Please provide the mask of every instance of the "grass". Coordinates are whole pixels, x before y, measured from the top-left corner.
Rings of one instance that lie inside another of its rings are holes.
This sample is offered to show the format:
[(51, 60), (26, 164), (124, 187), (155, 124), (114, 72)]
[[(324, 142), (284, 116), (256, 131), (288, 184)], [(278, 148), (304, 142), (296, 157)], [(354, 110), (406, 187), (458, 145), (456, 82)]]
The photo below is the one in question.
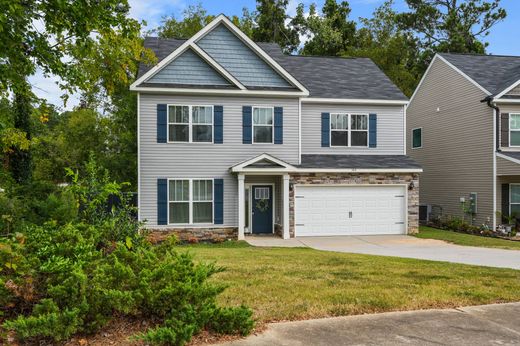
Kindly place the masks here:
[(506, 249), (516, 250), (520, 250), (520, 242), (488, 237), (478, 236), (467, 234), (459, 233), (452, 231), (442, 230), (430, 227), (421, 226), (418, 234), (414, 235), (419, 238), (443, 240), (458, 245), (482, 247)]
[(216, 246), (210, 245), (178, 246), (179, 251), (190, 251), (197, 261), (213, 261), (227, 268), (225, 272), (217, 274), (212, 280), (229, 286), (219, 298), (220, 304), (232, 306), (244, 304), (252, 308), (257, 319), (260, 323), (284, 320), (293, 320), (390, 311), (450, 307), (514, 301), (520, 301), (520, 271), (418, 260), (320, 251), (307, 248), (266, 248), (252, 247), (243, 242), (231, 242)]

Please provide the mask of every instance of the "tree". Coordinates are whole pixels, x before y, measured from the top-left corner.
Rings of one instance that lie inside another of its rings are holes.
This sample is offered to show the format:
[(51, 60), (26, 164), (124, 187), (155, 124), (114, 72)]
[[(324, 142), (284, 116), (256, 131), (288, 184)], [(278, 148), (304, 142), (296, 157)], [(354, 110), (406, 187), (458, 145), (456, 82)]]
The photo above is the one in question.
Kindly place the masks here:
[(351, 56), (367, 57), (372, 59), (385, 73), (403, 92), (406, 96), (411, 96), (420, 78), (421, 71), (418, 67), (420, 64), (420, 56), (418, 44), (418, 40), (411, 32), (400, 30), (396, 20), (397, 14), (392, 8), (394, 3), (393, 0), (389, 0), (375, 10), (371, 18), (361, 18), (361, 22), (363, 26), (357, 33), (357, 37), (358, 47), (349, 48), (344, 54)]
[[(26, 79), (40, 69), (46, 75), (55, 75), (61, 78), (60, 86), (69, 92), (77, 90), (90, 90), (92, 86), (97, 89), (104, 86), (109, 93), (113, 80), (127, 74), (127, 56), (123, 54), (114, 56), (105, 57), (96, 49), (99, 37), (118, 36), (129, 39), (139, 38), (140, 23), (127, 17), (129, 7), (127, 0), (83, 1), (51, 1), (47, 0), (31, 1), (1, 2), (0, 7), (0, 39), (2, 46), (0, 53), (0, 92), (5, 94), (10, 91), (14, 94), (16, 105), (15, 109), (16, 117), (15, 127), (27, 133), (27, 138), (30, 138), (30, 128), (26, 126), (29, 122), (31, 91)], [(10, 160), (11, 170), (17, 181), (26, 181), (31, 173), (22, 171), (30, 168), (30, 154), (17, 150)], [(97, 54), (102, 64), (90, 65), (91, 69), (85, 69), (85, 62)], [(102, 76), (101, 85), (92, 83), (92, 75), (97, 77)], [(132, 46), (140, 51), (130, 57), (141, 56), (142, 47)], [(114, 47), (112, 52), (122, 47)], [(115, 61), (114, 57), (121, 58)]]
[(347, 19), (351, 11), (348, 1), (343, 1), (339, 4), (334, 0), (326, 0), (323, 6), (321, 15), (317, 12), (315, 3), (309, 7), (309, 14), (305, 19), (304, 12), (304, 7), (301, 3), (297, 9), (297, 14), (292, 23), (300, 28), (301, 33), (308, 38), (300, 54), (307, 55), (324, 55), (335, 56), (351, 47), (356, 46), (356, 22)]
[(506, 17), (506, 11), (500, 7), (500, 0), (487, 1), (483, 0), (405, 0), (411, 11), (400, 14), (397, 18), (403, 28), (416, 32), (421, 38), (422, 48), (431, 54), (435, 52), (484, 53), (488, 43), (482, 40), (489, 34), (492, 27)]
[(290, 0), (257, 0), (257, 13), (255, 17), (256, 26), (252, 29), (252, 37), (255, 42), (273, 42), (279, 44), (285, 52), (290, 53), (296, 50), (300, 43), (298, 30), (285, 24), (290, 19), (287, 14), (287, 6)]

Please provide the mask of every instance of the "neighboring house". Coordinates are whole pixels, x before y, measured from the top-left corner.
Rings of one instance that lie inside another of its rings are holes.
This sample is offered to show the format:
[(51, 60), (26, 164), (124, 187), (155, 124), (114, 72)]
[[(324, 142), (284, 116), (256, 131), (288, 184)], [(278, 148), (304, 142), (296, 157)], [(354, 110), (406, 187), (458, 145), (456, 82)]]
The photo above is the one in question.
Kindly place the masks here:
[(369, 59), (349, 59), (329, 57), (308, 57), (284, 55), (277, 44), (254, 43), (222, 14), (189, 40), (146, 38), (145, 46), (152, 49), (160, 61), (155, 67), (141, 66), (138, 79), (130, 88), (138, 93), (139, 127), (139, 216), (149, 229), (174, 231), (184, 238), (243, 238), (246, 233), (276, 233), (284, 238), (315, 235), (400, 234), (418, 231), (418, 165), (405, 155), (405, 110), (408, 100)]
[(520, 213), (520, 57), (506, 56), (447, 54), (442, 53), (435, 56), (411, 99), (407, 112), (408, 152), (424, 169), (421, 179), (421, 193), (420, 202), (425, 210), (441, 211), (445, 215), (463, 217), (462, 200), (467, 211), (473, 212), (476, 225), (486, 224), (493, 228), (502, 221), (497, 216), (497, 211), (505, 214)]

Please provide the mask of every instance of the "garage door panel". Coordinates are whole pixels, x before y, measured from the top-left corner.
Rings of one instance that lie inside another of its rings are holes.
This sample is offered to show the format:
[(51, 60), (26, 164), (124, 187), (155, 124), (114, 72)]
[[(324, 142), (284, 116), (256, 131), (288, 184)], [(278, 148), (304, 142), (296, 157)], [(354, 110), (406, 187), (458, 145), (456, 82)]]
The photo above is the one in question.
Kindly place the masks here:
[(295, 204), (296, 236), (343, 235), (382, 234), (405, 234), (405, 186), (315, 186), (295, 186), (295, 193), (296, 197)]

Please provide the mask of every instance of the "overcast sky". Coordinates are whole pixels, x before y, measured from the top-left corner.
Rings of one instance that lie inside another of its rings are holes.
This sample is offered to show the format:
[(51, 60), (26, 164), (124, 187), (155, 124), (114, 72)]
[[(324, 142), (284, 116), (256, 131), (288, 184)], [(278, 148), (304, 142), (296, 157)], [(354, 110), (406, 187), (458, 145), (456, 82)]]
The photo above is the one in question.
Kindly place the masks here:
[[(208, 0), (204, 1), (194, 0), (129, 0), (131, 7), (130, 15), (139, 20), (146, 20), (148, 30), (159, 25), (163, 16), (175, 15), (177, 19), (181, 17), (183, 11), (187, 6), (202, 3), (203, 7), (208, 10), (209, 14), (218, 14), (223, 13), (229, 16), (236, 15), (241, 15), (244, 7), (254, 10), (257, 3), (253, 0), (244, 1), (216, 0)], [(489, 43), (488, 52), (497, 55), (520, 55), (520, 0), (502, 0), (501, 5), (509, 12), (506, 20), (496, 25), (486, 39)], [(56, 85), (54, 78), (45, 78), (39, 73), (29, 79), (36, 95), (47, 100), (52, 103), (63, 108), (63, 104), (60, 98), (62, 93)], [(385, 0), (349, 0), (352, 10), (350, 18), (355, 19), (362, 17), (370, 17), (375, 8), (382, 4)], [(296, 5), (301, 2), (307, 5), (315, 1), (320, 9), (324, 0), (290, 0), (288, 11), (290, 15), (294, 14)], [(397, 10), (405, 10), (404, 0), (396, 0), (395, 5)], [(70, 109), (78, 103), (77, 97), (71, 97), (66, 108)]]

